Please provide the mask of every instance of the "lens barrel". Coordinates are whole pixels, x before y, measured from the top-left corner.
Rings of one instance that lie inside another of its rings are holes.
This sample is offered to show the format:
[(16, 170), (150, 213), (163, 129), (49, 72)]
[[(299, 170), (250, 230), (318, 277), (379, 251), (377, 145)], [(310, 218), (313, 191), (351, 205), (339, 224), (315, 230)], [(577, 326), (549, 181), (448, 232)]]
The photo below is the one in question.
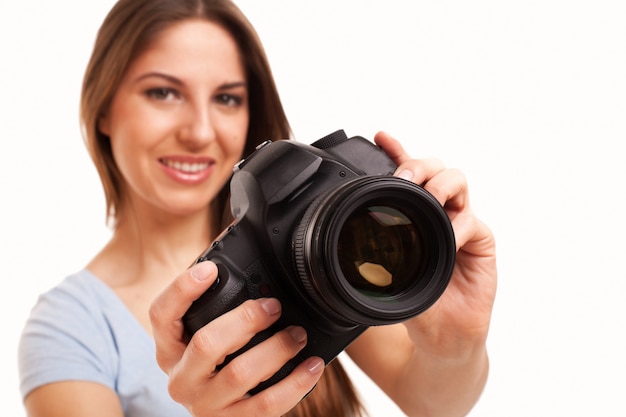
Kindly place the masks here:
[(294, 234), (293, 256), (300, 281), (319, 312), (347, 325), (383, 325), (404, 321), (421, 313), (431, 306), (443, 293), (450, 279), (454, 265), (456, 252), (454, 234), (446, 212), (432, 195), (416, 184), (393, 176), (361, 176), (346, 182), (331, 191), (319, 195), (304, 214)]

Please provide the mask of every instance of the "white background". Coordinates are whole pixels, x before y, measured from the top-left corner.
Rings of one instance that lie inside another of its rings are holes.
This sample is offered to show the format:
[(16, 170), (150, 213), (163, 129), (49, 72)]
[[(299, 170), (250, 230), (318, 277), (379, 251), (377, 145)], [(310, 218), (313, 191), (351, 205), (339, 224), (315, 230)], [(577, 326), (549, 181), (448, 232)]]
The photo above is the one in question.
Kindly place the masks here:
[[(296, 138), (308, 143), (341, 127), (349, 134), (370, 137), (378, 130), (386, 130), (401, 139), (416, 157), (436, 157), (466, 172), (476, 213), (493, 229), (498, 241), (499, 289), (489, 341), (492, 368), (486, 391), (470, 416), (623, 416), (626, 367), (625, 199), (626, 79), (626, 3), (619, 0), (464, 1), (240, 0), (239, 4), (257, 28), (265, 44)], [(108, 238), (101, 187), (78, 133), (78, 104), (80, 83), (96, 31), (113, 0), (0, 1), (0, 137), (2, 141), (0, 231), (0, 317), (2, 329), (0, 416), (24, 416), (17, 388), (16, 354), (18, 334), (37, 295), (84, 265)], [(361, 374), (353, 372), (374, 417), (402, 416)]]

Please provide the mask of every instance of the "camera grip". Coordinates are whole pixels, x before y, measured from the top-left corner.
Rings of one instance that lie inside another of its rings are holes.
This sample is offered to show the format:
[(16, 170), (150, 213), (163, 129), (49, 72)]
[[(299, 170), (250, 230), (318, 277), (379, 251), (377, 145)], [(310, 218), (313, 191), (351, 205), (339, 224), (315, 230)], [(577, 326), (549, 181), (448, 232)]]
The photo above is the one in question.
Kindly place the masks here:
[(188, 333), (191, 336), (202, 327), (211, 321), (225, 313), (237, 307), (249, 298), (246, 289), (246, 283), (242, 280), (237, 280), (229, 279), (224, 272), (226, 267), (218, 263), (218, 276), (214, 284), (194, 302), (183, 318), (185, 329)]
[[(197, 300), (193, 303), (183, 319), (186, 330), (191, 336), (202, 327), (219, 316), (237, 307), (247, 300), (253, 298), (257, 298), (260, 294), (250, 294), (255, 285), (245, 279), (235, 279), (228, 274), (228, 269), (222, 264), (216, 262), (218, 269), (218, 277), (213, 285)], [(224, 362), (217, 366), (218, 371), (228, 364), (231, 360), (270, 337), (286, 325), (279, 322), (269, 328), (258, 333), (243, 347), (225, 357)], [(289, 361), (275, 374), (269, 379), (262, 382), (250, 391), (251, 396), (261, 391), (286, 377), (304, 359), (297, 356)]]

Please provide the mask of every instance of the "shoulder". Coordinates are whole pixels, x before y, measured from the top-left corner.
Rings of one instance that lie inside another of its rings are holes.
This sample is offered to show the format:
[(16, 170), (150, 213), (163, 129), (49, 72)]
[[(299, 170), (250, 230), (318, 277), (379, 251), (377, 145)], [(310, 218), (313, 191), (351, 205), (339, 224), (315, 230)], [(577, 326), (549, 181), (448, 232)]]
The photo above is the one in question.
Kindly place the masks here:
[(86, 381), (99, 383), (116, 392), (127, 415), (169, 415), (188, 415), (183, 407), (173, 401), (167, 393), (167, 375), (161, 371), (155, 360), (154, 342), (136, 320), (112, 289), (88, 271), (84, 270), (68, 277), (56, 286), (40, 296), (25, 325), (19, 345), (18, 362), (21, 392), (23, 399), (36, 388), (52, 382), (69, 381)]
[(108, 313), (114, 303), (113, 295), (107, 293), (107, 287), (87, 271), (83, 270), (66, 278), (55, 287), (40, 295), (26, 322), (20, 339), (18, 355), (18, 363), (23, 394), (41, 384), (65, 378), (72, 378), (90, 380), (112, 386), (118, 361), (115, 351), (115, 338), (110, 329)]
[(106, 285), (86, 270), (83, 270), (66, 278), (55, 287), (40, 295), (29, 316), (26, 328), (30, 326), (45, 325), (51, 328), (70, 327), (75, 330), (83, 326), (89, 326), (92, 330), (94, 325), (103, 324), (103, 313), (114, 300), (113, 295)]

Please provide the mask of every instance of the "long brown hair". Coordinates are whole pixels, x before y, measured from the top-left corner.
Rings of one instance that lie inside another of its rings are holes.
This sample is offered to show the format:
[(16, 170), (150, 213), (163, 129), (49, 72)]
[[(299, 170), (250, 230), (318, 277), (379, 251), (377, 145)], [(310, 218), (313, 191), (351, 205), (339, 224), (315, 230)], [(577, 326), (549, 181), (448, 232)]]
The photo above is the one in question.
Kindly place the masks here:
[[(98, 130), (98, 119), (106, 113), (124, 74), (131, 63), (159, 33), (174, 23), (190, 19), (204, 19), (220, 25), (230, 33), (237, 43), (246, 72), (249, 101), (249, 126), (243, 155), (249, 154), (263, 140), (290, 139), (291, 132), (264, 49), (255, 30), (240, 10), (229, 0), (120, 0), (113, 7), (99, 29), (92, 54), (85, 73), (82, 90), (80, 112), (81, 127), (87, 148), (99, 174), (104, 190), (106, 201), (106, 217), (114, 226), (123, 201), (123, 178), (113, 157), (109, 138)], [(334, 360), (327, 368), (316, 389), (293, 410), (289, 413), (289, 417), (361, 416), (362, 407), (350, 380), (338, 360)], [(227, 211), (227, 184), (212, 205), (214, 215), (220, 216)]]

